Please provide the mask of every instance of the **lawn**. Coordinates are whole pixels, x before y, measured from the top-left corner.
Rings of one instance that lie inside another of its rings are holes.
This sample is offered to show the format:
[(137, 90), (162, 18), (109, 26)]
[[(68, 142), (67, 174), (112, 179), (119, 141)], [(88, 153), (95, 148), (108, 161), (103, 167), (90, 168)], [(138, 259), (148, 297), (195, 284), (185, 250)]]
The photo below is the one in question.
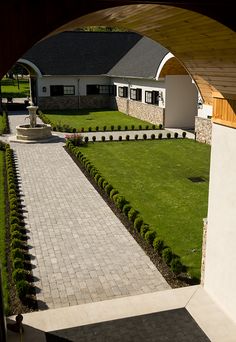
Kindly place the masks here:
[(6, 257), (5, 236), (5, 207), (4, 180), (3, 168), (4, 162), (4, 152), (0, 150), (0, 261), (2, 272), (3, 287), (4, 295), (4, 300), (6, 312), (7, 312), (8, 308), (8, 301), (7, 278), (6, 261)]
[(67, 110), (59, 111), (48, 111), (44, 113), (51, 121), (54, 125), (60, 124), (61, 125), (65, 124), (70, 126), (79, 130), (83, 127), (86, 132), (90, 126), (94, 132), (97, 125), (99, 128), (101, 131), (105, 125), (107, 130), (111, 130), (111, 126), (112, 124), (116, 130), (119, 124), (123, 130), (127, 125), (130, 130), (133, 124), (137, 129), (141, 124), (144, 129), (148, 125), (151, 129), (152, 125), (149, 122), (143, 121), (127, 115), (118, 111), (107, 110), (103, 110), (95, 109), (97, 110), (82, 109), (84, 110), (76, 111)]
[(1, 80), (1, 84), (2, 98), (12, 97), (15, 98), (25, 98), (30, 95), (29, 84), (29, 80), (19, 79), (19, 90), (18, 88), (18, 84), (17, 80), (7, 79), (9, 78), (4, 78)]
[[(207, 215), (209, 176), (210, 152), (210, 146), (187, 139), (174, 140), (118, 142), (94, 143), (89, 143), (87, 148), (83, 148), (83, 152), (100, 171), (105, 178), (138, 210), (146, 222), (156, 229), (159, 235), (172, 250), (181, 257), (182, 261), (188, 268), (189, 275), (200, 278), (201, 253), (203, 220)], [(188, 177), (202, 177), (206, 182), (195, 183), (190, 181)]]

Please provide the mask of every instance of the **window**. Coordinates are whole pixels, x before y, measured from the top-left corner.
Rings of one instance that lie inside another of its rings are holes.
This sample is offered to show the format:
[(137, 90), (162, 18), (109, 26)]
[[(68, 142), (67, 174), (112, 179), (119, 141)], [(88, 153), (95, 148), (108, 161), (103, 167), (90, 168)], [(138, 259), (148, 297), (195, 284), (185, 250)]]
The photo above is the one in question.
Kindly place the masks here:
[(142, 97), (142, 89), (138, 88), (134, 89), (136, 88), (131, 88), (130, 91), (130, 97), (132, 100), (141, 101)]
[(116, 86), (114, 85), (99, 85), (89, 84), (91, 85), (87, 85), (87, 95), (93, 95), (100, 94), (114, 96), (116, 95)]
[(152, 104), (159, 105), (159, 92), (157, 91), (145, 91), (145, 102), (149, 104)]
[(119, 97), (122, 97), (127, 98), (128, 96), (128, 87), (118, 87), (118, 93)]
[(50, 96), (58, 96), (71, 95), (75, 95), (75, 87), (73, 86), (54, 85), (53, 85), (51, 86), (50, 87)]
[(64, 95), (75, 95), (75, 87), (73, 86), (64, 86)]

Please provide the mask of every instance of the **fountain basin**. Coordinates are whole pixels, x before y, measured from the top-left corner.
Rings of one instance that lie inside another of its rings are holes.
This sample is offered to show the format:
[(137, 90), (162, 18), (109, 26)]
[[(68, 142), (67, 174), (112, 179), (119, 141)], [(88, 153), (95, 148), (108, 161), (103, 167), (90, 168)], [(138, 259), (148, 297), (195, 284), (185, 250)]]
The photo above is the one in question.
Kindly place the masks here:
[(50, 138), (52, 136), (51, 129), (51, 125), (43, 124), (38, 124), (34, 127), (29, 126), (31, 125), (25, 124), (27, 125), (20, 125), (16, 127), (16, 139), (19, 140), (41, 140)]

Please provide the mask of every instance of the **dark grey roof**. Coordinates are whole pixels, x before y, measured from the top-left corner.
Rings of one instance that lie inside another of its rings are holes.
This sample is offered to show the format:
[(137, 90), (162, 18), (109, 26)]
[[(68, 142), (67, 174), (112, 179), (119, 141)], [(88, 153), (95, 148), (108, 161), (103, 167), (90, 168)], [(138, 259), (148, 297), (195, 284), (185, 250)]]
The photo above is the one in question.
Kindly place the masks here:
[(142, 38), (139, 34), (128, 32), (85, 32), (77, 31), (71, 32), (64, 32), (41, 41), (35, 45), (21, 57), (35, 64), (39, 69), (43, 75), (100, 75), (105, 74), (109, 75), (143, 77), (154, 77), (158, 66), (161, 60), (168, 51), (160, 45), (147, 38)]
[(128, 51), (112, 69), (108, 73), (108, 75), (117, 76), (129, 76), (134, 77), (153, 78), (156, 76), (157, 70), (161, 62), (164, 57), (169, 51), (165, 48), (159, 44), (148, 38), (144, 37), (136, 43), (133, 48)]

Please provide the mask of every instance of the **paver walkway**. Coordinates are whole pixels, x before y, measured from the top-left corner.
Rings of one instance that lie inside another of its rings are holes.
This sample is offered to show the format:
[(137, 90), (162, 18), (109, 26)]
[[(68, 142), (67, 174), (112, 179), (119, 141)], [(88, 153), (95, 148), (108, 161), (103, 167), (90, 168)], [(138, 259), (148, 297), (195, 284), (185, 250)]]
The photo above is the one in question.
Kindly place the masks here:
[[(53, 308), (109, 299), (117, 297), (134, 295), (168, 289), (169, 286), (150, 260), (75, 164), (64, 149), (63, 142), (29, 144), (11, 143), (11, 147), (14, 149), (21, 179), (21, 185), (26, 213), (26, 221), (29, 232), (29, 238), (28, 242), (31, 247), (30, 252), (33, 257), (32, 262), (35, 266), (32, 273), (36, 278), (35, 284), (38, 289), (37, 297), (39, 304), (39, 308)], [(10, 115), (10, 123), (12, 128), (25, 121), (21, 115)]]

